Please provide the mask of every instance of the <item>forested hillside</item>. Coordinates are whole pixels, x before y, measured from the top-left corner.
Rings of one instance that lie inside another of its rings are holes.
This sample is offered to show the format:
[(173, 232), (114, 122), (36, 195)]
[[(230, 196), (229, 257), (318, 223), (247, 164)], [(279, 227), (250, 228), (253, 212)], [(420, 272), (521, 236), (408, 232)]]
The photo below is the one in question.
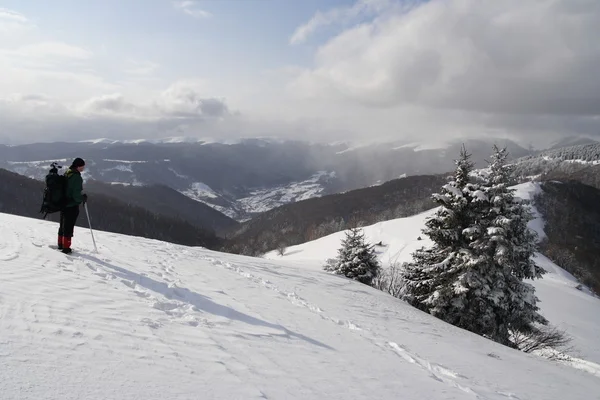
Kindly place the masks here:
[(538, 176), (545, 180), (575, 180), (580, 182), (600, 189), (600, 143), (580, 145), (545, 151), (535, 156), (524, 157), (519, 159), (514, 162), (515, 170), (515, 175), (519, 178), (523, 179), (527, 177)]
[(431, 194), (447, 181), (445, 175), (420, 175), (393, 180), (380, 185), (293, 203), (268, 211), (241, 225), (230, 237), (224, 250), (244, 254), (257, 255), (276, 248), (307, 242), (353, 226), (370, 224), (381, 221), (412, 215), (431, 208), (435, 205), (431, 200)]
[(536, 206), (546, 222), (544, 230), (548, 238), (542, 242), (541, 251), (558, 265), (570, 272), (585, 284), (592, 288), (596, 293), (600, 294), (600, 190), (576, 181), (559, 182), (555, 181), (547, 181), (542, 184), (543, 193), (539, 194), (535, 200)]
[[(218, 248), (222, 243), (211, 230), (195, 226), (180, 218), (170, 217), (143, 208), (130, 203), (125, 199), (119, 199), (91, 190), (89, 198), (89, 211), (91, 215), (92, 227), (95, 229), (135, 236), (139, 236), (181, 244)], [(44, 183), (0, 168), (0, 212), (35, 218), (43, 218), (39, 211), (41, 205)], [(87, 219), (82, 207), (77, 227), (88, 227)], [(58, 213), (48, 215), (47, 219), (58, 222)]]
[(184, 220), (195, 226), (215, 231), (218, 235), (222, 235), (238, 226), (238, 222), (202, 202), (196, 201), (165, 185), (136, 186), (130, 185), (109, 184), (95, 180), (86, 182), (86, 190), (104, 194), (120, 199), (128, 204), (138, 206), (155, 213)]

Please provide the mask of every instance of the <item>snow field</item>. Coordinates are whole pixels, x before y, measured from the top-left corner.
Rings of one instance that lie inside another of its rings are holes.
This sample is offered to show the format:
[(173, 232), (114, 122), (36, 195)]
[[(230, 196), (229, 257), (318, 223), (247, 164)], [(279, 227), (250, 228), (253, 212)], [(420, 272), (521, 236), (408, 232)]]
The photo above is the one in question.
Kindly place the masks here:
[(5, 399), (190, 399), (194, 398), (261, 399), (425, 399), (589, 399), (598, 394), (600, 376), (518, 352), (444, 323), (370, 287), (319, 270), (315, 264), (303, 263), (292, 266), (287, 262), (245, 257), (103, 232), (94, 232), (100, 253), (94, 253), (89, 230), (76, 228), (73, 247), (78, 251), (69, 257), (47, 246), (55, 242), (57, 225), (50, 222), (0, 214), (0, 357), (0, 392)]

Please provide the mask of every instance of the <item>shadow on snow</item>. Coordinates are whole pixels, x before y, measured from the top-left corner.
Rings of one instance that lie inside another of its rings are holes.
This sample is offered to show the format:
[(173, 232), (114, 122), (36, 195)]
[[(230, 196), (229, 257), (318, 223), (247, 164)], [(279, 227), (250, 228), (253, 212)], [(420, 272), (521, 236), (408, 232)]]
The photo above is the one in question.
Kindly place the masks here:
[(335, 350), (330, 346), (301, 334), (292, 331), (280, 325), (274, 324), (238, 311), (230, 307), (216, 303), (208, 297), (182, 287), (173, 288), (169, 288), (167, 284), (150, 278), (106, 262), (90, 255), (81, 254), (82, 258), (87, 259), (114, 271), (115, 275), (123, 279), (134, 281), (139, 285), (154, 292), (159, 293), (170, 299), (174, 298), (184, 301), (198, 309), (217, 316), (221, 316), (230, 319), (253, 325), (282, 330), (289, 336), (295, 337), (317, 346), (331, 350)]

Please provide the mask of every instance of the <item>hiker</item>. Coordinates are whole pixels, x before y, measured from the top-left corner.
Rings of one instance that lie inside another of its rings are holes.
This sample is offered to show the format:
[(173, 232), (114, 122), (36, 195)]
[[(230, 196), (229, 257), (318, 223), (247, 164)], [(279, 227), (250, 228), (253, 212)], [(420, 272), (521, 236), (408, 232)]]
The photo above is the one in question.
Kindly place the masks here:
[(65, 173), (66, 183), (65, 195), (66, 199), (65, 207), (60, 212), (60, 224), (58, 234), (58, 247), (66, 254), (71, 253), (71, 242), (75, 225), (79, 214), (79, 205), (87, 201), (87, 194), (82, 194), (83, 186), (83, 182), (81, 174), (85, 167), (84, 159), (76, 158)]

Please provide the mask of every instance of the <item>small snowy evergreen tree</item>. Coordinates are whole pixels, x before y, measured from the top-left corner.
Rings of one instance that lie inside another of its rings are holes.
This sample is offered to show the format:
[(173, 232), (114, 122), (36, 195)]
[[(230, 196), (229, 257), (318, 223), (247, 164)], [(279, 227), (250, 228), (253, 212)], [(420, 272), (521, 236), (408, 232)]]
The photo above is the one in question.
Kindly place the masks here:
[(360, 228), (353, 228), (346, 232), (346, 237), (342, 240), (342, 244), (338, 252), (337, 258), (329, 260), (324, 267), (325, 270), (335, 274), (342, 275), (370, 286), (374, 278), (378, 276), (380, 269), (380, 265), (374, 250), (374, 246), (367, 244), (365, 240), (364, 234)]

